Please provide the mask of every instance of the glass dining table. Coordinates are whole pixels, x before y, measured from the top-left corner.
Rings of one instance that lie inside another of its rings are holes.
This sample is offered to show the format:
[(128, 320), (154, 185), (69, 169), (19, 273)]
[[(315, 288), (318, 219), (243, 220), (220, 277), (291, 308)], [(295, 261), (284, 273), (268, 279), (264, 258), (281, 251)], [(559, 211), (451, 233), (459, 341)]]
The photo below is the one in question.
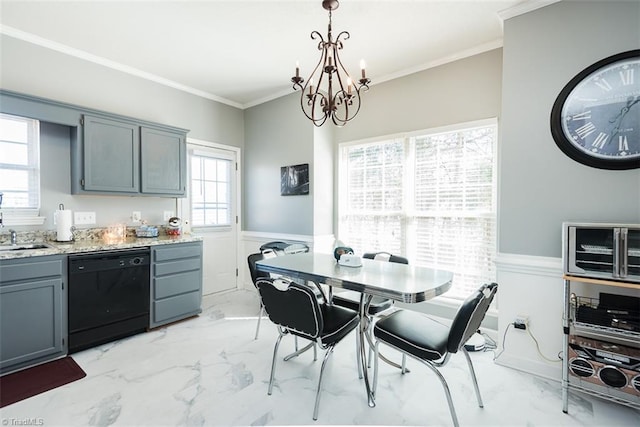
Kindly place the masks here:
[(261, 271), (309, 281), (330, 286), (359, 292), (361, 295), (359, 308), (361, 321), (358, 330), (361, 345), (359, 357), (363, 368), (363, 374), (369, 407), (375, 407), (375, 400), (368, 377), (365, 345), (367, 330), (369, 326), (366, 314), (372, 297), (377, 296), (407, 303), (419, 303), (443, 294), (451, 288), (453, 276), (452, 272), (396, 263), (384, 262), (362, 258), (362, 266), (356, 267), (339, 265), (332, 254), (309, 252), (265, 259), (256, 263), (257, 269)]

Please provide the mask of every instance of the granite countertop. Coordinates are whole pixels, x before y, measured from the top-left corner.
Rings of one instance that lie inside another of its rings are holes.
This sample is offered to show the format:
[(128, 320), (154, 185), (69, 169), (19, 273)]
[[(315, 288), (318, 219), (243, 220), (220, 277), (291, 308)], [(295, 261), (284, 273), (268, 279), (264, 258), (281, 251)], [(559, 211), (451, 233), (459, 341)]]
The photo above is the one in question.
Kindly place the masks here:
[(171, 244), (201, 241), (202, 237), (190, 234), (176, 235), (163, 235), (152, 238), (145, 238), (129, 237), (115, 241), (109, 240), (83, 240), (68, 242), (45, 241), (37, 242), (47, 244), (48, 248), (37, 249), (15, 250), (0, 251), (0, 260), (4, 260), (40, 256), (70, 254), (125, 249)]

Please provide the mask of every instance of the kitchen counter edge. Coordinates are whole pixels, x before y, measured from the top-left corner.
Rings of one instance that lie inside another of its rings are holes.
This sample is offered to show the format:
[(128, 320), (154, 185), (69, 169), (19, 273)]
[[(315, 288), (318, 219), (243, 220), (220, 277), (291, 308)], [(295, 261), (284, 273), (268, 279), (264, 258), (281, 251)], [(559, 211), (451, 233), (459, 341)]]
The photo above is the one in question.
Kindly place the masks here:
[(45, 242), (49, 247), (40, 249), (36, 249), (9, 251), (0, 252), (0, 260), (5, 260), (54, 255), (73, 254), (125, 249), (148, 247), (163, 245), (203, 241), (201, 236), (187, 234), (178, 236), (162, 236), (155, 238), (136, 238), (134, 237), (115, 242), (111, 242), (100, 240), (87, 240), (71, 242), (57, 242), (51, 241)]

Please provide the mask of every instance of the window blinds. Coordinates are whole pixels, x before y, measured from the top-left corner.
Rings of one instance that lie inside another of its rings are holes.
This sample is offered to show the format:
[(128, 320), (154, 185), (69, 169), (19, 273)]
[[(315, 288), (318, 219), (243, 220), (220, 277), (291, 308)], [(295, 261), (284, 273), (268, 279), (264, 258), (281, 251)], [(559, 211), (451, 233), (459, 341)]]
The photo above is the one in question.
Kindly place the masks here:
[(22, 117), (0, 114), (0, 170), (0, 193), (3, 193), (2, 208), (19, 212), (24, 215), (38, 215), (40, 204), (40, 190), (39, 145), (40, 134), (39, 127), (39, 121)]
[(359, 253), (383, 250), (408, 257), (413, 264), (454, 271), (454, 283), (446, 297), (463, 299), (482, 283), (495, 280), (496, 226), (496, 175), (495, 170), (496, 124), (450, 130), (444, 133), (424, 133), (415, 136), (355, 145), (344, 145), (341, 150), (341, 178), (346, 175), (348, 186), (341, 186), (339, 225), (339, 238)]

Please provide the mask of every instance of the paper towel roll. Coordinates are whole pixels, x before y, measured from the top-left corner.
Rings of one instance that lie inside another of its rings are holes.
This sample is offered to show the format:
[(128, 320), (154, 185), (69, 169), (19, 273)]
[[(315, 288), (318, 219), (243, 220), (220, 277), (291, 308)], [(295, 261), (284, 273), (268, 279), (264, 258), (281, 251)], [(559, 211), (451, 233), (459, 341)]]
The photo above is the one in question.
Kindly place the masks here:
[(72, 234), (73, 221), (72, 210), (58, 210), (55, 212), (56, 218), (57, 232), (56, 241), (69, 241), (73, 240), (73, 232)]

